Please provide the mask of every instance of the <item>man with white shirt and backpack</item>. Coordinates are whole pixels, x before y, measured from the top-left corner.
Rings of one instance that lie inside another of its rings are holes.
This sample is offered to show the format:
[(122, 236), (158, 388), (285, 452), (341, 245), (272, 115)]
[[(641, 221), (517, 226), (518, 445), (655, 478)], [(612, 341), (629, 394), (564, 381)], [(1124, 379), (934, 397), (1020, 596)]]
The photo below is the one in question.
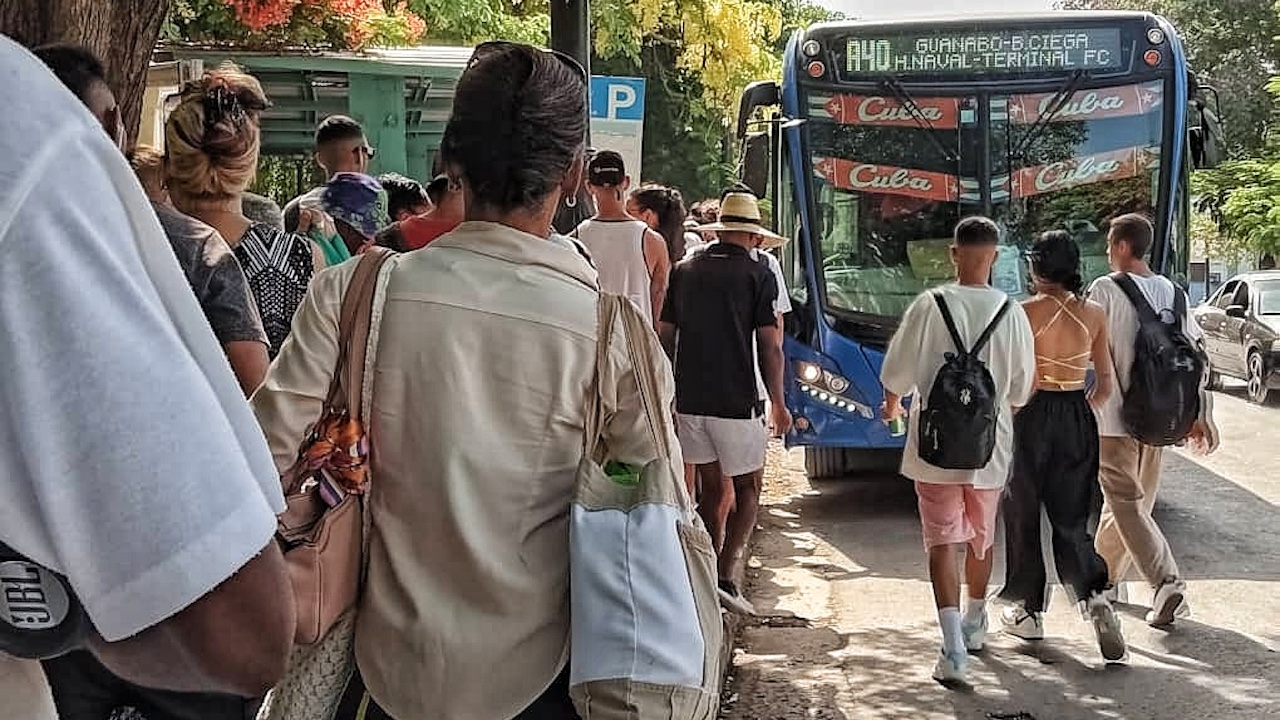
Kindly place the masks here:
[[(944, 643), (932, 677), (945, 686), (967, 682), (968, 652), (983, 650), (988, 625), (986, 596), (992, 568), (997, 513), (1013, 456), (1013, 409), (1026, 403), (1034, 389), (1035, 365), (1033, 333), (1022, 307), (988, 284), (999, 241), (999, 229), (989, 218), (969, 216), (956, 225), (951, 253), (958, 281), (921, 294), (908, 308), (884, 358), (881, 379), (885, 389), (884, 421), (891, 422), (903, 416), (902, 397), (913, 396), (901, 473), (915, 482), (931, 579)], [(969, 598), (961, 615), (961, 557)]]
[(1094, 544), (1109, 568), (1111, 584), (1118, 586), (1133, 565), (1154, 590), (1152, 609), (1145, 619), (1154, 627), (1166, 627), (1188, 612), (1185, 584), (1166, 538), (1151, 515), (1160, 484), (1162, 447), (1187, 442), (1201, 452), (1212, 452), (1217, 447), (1217, 432), (1212, 420), (1212, 396), (1207, 390), (1207, 366), (1203, 351), (1203, 332), (1188, 313), (1186, 292), (1150, 268), (1146, 259), (1154, 241), (1154, 227), (1144, 215), (1128, 214), (1111, 220), (1108, 236), (1108, 258), (1114, 273), (1096, 280), (1089, 290), (1089, 298), (1103, 306), (1108, 316), (1110, 349), (1120, 392), (1113, 394), (1099, 411), (1100, 453), (1099, 478), (1105, 502)]

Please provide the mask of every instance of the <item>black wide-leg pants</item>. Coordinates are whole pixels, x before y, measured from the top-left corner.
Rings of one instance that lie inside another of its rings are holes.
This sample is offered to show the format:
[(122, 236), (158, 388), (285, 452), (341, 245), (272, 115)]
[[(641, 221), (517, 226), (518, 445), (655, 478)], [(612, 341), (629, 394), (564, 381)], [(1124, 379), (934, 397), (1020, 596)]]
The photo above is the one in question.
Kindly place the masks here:
[(1006, 582), (999, 596), (1008, 601), (1022, 603), (1029, 612), (1044, 611), (1048, 593), (1047, 576), (1041, 542), (1041, 506), (1046, 511), (1052, 530), (1052, 550), (1059, 578), (1077, 602), (1106, 589), (1108, 582), (1107, 566), (1095, 549), (1089, 525), (1093, 502), (1098, 491), (1099, 439), (1096, 419), (1083, 391), (1039, 391), (1015, 417), (1014, 459), (1012, 473), (1002, 500), (1006, 539)]

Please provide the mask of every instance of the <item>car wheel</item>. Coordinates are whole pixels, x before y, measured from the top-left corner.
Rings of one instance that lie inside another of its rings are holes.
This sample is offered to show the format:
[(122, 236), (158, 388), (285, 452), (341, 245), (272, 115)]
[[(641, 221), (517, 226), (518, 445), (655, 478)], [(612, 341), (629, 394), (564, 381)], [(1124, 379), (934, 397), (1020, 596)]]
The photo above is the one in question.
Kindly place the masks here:
[(1270, 391), (1266, 384), (1264, 360), (1261, 354), (1257, 352), (1251, 352), (1248, 357), (1247, 364), (1247, 394), (1249, 401), (1258, 404), (1265, 404), (1269, 396)]
[(1222, 391), (1224, 386), (1223, 381), (1223, 376), (1210, 366), (1208, 380), (1208, 389), (1214, 391)]

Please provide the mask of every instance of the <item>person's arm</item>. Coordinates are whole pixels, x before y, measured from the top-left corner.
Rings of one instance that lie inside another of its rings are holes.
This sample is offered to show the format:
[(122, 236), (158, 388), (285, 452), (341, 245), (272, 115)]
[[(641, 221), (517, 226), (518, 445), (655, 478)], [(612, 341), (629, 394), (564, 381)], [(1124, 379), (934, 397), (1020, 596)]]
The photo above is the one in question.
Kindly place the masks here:
[(1110, 350), (1107, 317), (1100, 304), (1093, 301), (1085, 301), (1085, 305), (1091, 316), (1091, 330), (1093, 334), (1091, 357), (1094, 373), (1094, 383), (1089, 393), (1089, 402), (1095, 409), (1103, 407), (1114, 391), (1114, 370)]
[(777, 288), (773, 275), (769, 273), (760, 278), (755, 298), (755, 305), (752, 309), (755, 328), (755, 338), (757, 361), (770, 403), (770, 425), (775, 435), (784, 435), (791, 430), (792, 419), (785, 403), (784, 388), (784, 358), (782, 348), (782, 335), (774, 308), (777, 300)]
[(268, 350), (269, 341), (263, 328), (256, 304), (242, 269), (231, 250), (219, 236), (215, 235), (205, 242), (203, 267), (207, 273), (201, 299), (201, 306), (220, 343), (246, 397), (252, 394), (265, 378), (270, 362)]
[(219, 692), (259, 698), (272, 688), (286, 671), (295, 622), (292, 590), (281, 551), (273, 541), (224, 582), (170, 618), (125, 640), (109, 643), (96, 633), (90, 640), (90, 650), (115, 674), (136, 684), (184, 692)]
[[(7, 544), (36, 562), (65, 575), (99, 635), (90, 645), (113, 673), (151, 687), (259, 695), (283, 675), (295, 630), (293, 595), (273, 533), (283, 504), (277, 475), (221, 349), (132, 171), (99, 130), (75, 132), (51, 127), (59, 152), (42, 154), (40, 165), (24, 168), (30, 192), (0, 243), (0, 334), (24, 341), (0, 344), (1, 424), (22, 443), (0, 436), (0, 470), (7, 501), (0, 505), (0, 526)], [(68, 213), (56, 198), (84, 198), (94, 213)]]
[(1013, 329), (1011, 349), (1009, 402), (1015, 411), (1026, 405), (1036, 388), (1036, 367), (1034, 335), (1025, 312), (1021, 306), (1015, 303), (1009, 312), (1006, 320), (1010, 321)]
[(892, 338), (882, 364), (881, 377), (885, 398), (882, 408), (882, 419), (889, 421), (905, 413), (900, 400), (915, 391), (917, 383), (916, 372), (919, 357), (923, 351), (924, 329), (930, 308), (935, 303), (927, 292), (915, 299), (904, 314), (901, 323)]
[(646, 230), (644, 234), (643, 254), (645, 258), (650, 279), (650, 298), (653, 318), (660, 318), (663, 304), (666, 295), (671, 265), (665, 242), (661, 236), (651, 230)]
[(654, 315), (659, 318), (657, 330), (663, 348), (670, 360), (674, 362), (675, 357), (679, 324), (679, 314), (678, 289), (681, 272), (678, 267), (672, 269), (669, 275), (669, 281), (665, 299), (661, 306), (660, 312)]

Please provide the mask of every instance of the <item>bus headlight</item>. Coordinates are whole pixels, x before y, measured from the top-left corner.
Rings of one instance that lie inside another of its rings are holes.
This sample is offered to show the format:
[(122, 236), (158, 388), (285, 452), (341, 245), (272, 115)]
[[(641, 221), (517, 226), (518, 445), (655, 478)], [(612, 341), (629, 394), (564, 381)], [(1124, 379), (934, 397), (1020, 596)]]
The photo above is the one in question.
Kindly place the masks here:
[(835, 409), (856, 413), (870, 419), (873, 415), (872, 409), (844, 394), (851, 389), (850, 380), (834, 372), (824, 370), (816, 364), (802, 361), (794, 361), (794, 369), (801, 391), (813, 398)]
[(797, 373), (802, 380), (809, 383), (817, 383), (822, 377), (822, 370), (817, 365), (804, 362), (797, 362)]
[(849, 388), (849, 381), (843, 377), (832, 373), (825, 373), (826, 385), (834, 392), (838, 394), (844, 393)]
[(1147, 38), (1150, 44), (1155, 45), (1162, 44), (1165, 40), (1165, 34), (1160, 28), (1150, 28), (1147, 32)]

